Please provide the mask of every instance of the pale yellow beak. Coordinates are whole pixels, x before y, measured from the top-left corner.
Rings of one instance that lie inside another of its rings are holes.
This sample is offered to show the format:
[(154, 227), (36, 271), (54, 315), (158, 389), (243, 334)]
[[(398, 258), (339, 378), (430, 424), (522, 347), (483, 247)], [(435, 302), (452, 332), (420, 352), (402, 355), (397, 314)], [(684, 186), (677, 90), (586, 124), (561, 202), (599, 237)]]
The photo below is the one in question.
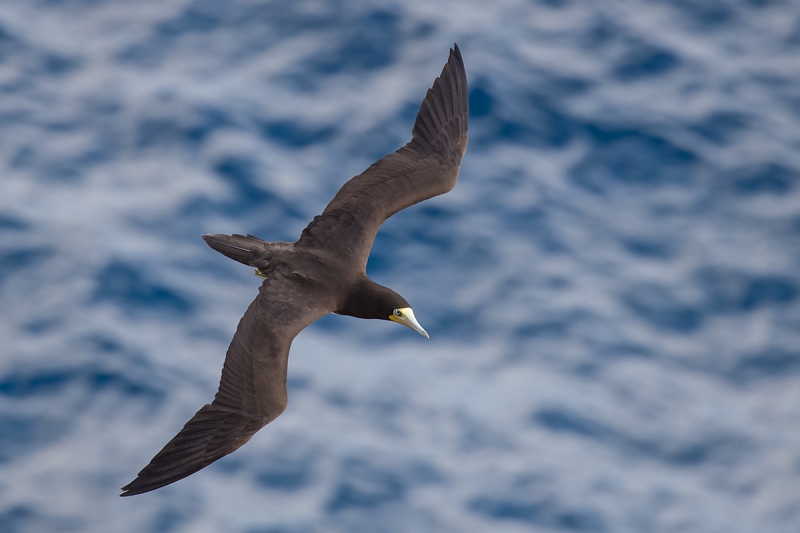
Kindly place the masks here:
[(396, 309), (393, 314), (388, 317), (391, 320), (407, 327), (419, 333), (427, 338), (430, 338), (428, 334), (417, 321), (411, 308), (403, 308), (399, 309)]

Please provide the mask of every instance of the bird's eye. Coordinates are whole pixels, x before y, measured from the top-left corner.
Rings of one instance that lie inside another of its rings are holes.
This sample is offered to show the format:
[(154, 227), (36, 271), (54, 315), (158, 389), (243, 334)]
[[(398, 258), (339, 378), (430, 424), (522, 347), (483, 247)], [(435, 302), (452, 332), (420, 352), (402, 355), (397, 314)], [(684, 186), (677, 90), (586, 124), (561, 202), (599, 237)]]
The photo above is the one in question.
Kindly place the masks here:
[(395, 309), (393, 312), (394, 316), (399, 317), (401, 316), (401, 313), (399, 309)]

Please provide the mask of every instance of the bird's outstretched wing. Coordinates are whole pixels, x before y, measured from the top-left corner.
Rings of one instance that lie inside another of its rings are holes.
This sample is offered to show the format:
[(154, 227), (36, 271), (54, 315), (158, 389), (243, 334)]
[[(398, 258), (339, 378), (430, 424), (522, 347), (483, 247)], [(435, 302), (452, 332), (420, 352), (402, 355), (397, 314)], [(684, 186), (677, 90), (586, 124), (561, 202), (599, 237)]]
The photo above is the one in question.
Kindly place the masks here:
[(364, 267), (375, 236), (382, 223), (393, 214), (420, 201), (445, 193), (452, 189), (456, 182), (462, 157), (467, 147), (469, 110), (467, 82), (461, 54), (457, 45), (451, 51), (447, 63), (422, 102), (412, 132), (412, 140), (402, 148), (371, 165), (366, 171), (348, 181), (339, 191), (320, 216), (316, 217), (303, 232), (297, 245), (328, 249), (341, 253), (346, 252)]
[(261, 428), (279, 416), (287, 405), (286, 377), (289, 348), (294, 337), (305, 327), (329, 311), (320, 307), (326, 301), (314, 287), (309, 287), (314, 281), (295, 274), (287, 268), (274, 270), (263, 283), (256, 298), (242, 317), (227, 353), (218, 391), (213, 402), (202, 407), (174, 438), (154, 457), (133, 482), (124, 487), (122, 496), (129, 496), (154, 490), (189, 476), (242, 446)]

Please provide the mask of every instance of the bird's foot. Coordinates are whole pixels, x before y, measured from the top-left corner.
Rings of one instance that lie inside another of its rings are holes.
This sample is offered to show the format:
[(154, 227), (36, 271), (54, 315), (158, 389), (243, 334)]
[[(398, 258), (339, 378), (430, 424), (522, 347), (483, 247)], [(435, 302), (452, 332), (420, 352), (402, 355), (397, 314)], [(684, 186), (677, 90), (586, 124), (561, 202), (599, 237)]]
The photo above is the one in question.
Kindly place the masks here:
[(259, 269), (255, 269), (254, 273), (255, 275), (264, 279), (268, 279), (268, 275), (263, 272)]

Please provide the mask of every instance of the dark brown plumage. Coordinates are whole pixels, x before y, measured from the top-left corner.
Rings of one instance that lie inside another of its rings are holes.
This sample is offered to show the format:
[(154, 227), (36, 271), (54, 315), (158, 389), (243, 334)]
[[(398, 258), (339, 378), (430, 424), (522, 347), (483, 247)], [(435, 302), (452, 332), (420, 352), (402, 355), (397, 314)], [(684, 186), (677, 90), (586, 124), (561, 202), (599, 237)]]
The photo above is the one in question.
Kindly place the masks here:
[(133, 482), (124, 487), (122, 497), (151, 491), (184, 478), (239, 448), (264, 426), (281, 414), (287, 405), (286, 379), (288, 354), (292, 340), (303, 328), (330, 312), (362, 318), (393, 320), (428, 336), (416, 321), (409, 305), (399, 294), (368, 279), (365, 268), (373, 240), (382, 223), (393, 214), (420, 201), (448, 192), (455, 185), (468, 137), (468, 99), (466, 75), (457, 44), (450, 52), (448, 62), (421, 104), (412, 132), (412, 141), (373, 164), (364, 172), (346, 183), (323, 211), (306, 227), (297, 243), (267, 242), (252, 236), (203, 235), (209, 246), (233, 259), (256, 268), (256, 273), (265, 278), (258, 294), (241, 319), (226, 356), (218, 392), (149, 463)]

